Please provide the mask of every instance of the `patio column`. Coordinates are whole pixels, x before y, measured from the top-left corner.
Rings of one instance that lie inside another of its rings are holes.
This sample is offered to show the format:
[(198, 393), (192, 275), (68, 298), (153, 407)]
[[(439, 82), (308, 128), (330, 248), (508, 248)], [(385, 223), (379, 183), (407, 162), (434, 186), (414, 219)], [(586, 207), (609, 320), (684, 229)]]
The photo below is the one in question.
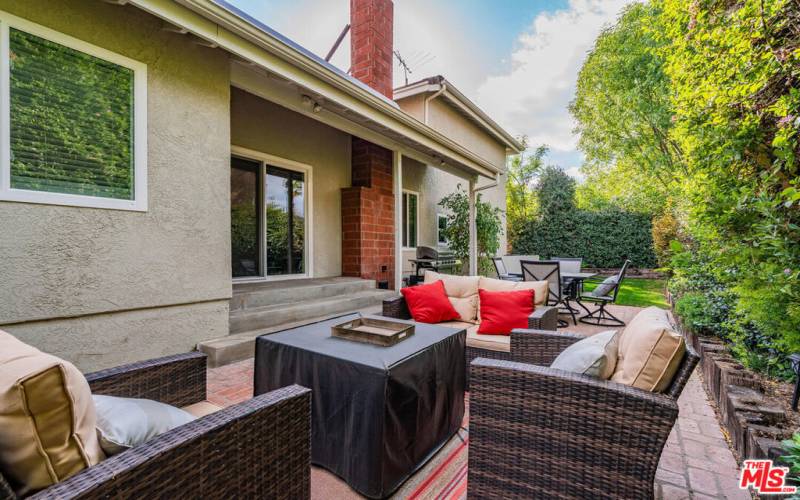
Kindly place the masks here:
[(398, 151), (393, 151), (393, 176), (394, 182), (393, 186), (395, 207), (395, 263), (394, 269), (395, 273), (394, 287), (398, 292), (402, 287), (403, 266), (402, 243), (402, 163), (402, 154)]
[(469, 272), (470, 276), (476, 276), (478, 273), (478, 261), (477, 238), (476, 215), (476, 202), (477, 194), (475, 190), (477, 181), (474, 177), (469, 180), (469, 218)]

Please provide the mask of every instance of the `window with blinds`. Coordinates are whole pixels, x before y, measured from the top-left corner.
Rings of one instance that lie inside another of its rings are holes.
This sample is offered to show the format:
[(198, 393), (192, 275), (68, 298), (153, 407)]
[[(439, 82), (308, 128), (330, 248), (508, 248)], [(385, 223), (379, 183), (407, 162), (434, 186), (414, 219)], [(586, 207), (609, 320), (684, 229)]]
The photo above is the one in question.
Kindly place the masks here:
[(136, 100), (143, 98), (146, 82), (143, 78), (144, 65), (85, 43), (23, 21), (5, 22), (0, 16), (3, 56), (7, 58), (2, 77), (8, 84), (2, 110), (8, 121), (6, 145), (9, 150), (4, 156), (2, 194), (4, 199), (71, 205), (142, 210), (146, 208), (146, 177), (145, 165), (144, 130), (144, 106)]

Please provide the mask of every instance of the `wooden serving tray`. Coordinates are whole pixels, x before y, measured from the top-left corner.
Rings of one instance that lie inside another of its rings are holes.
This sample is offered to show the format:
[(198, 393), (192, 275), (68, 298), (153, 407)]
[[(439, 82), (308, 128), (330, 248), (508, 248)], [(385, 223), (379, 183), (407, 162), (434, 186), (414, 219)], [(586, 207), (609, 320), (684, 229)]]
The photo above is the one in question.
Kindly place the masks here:
[(362, 317), (332, 327), (332, 336), (358, 342), (368, 343), (383, 346), (392, 346), (414, 335), (415, 327), (411, 324), (384, 319), (368, 317)]

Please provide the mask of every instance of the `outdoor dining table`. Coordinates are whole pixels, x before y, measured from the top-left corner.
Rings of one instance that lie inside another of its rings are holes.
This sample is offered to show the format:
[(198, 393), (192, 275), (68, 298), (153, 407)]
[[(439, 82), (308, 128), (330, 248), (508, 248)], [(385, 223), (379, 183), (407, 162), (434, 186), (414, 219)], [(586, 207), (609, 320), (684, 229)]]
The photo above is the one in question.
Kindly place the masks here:
[[(570, 300), (578, 297), (583, 286), (583, 282), (598, 275), (598, 273), (588, 272), (570, 273), (572, 272), (560, 272), (562, 288), (566, 291), (564, 306), (569, 314), (578, 313), (578, 315), (581, 311), (570, 304)], [(522, 273), (509, 273), (512, 276), (523, 278)]]

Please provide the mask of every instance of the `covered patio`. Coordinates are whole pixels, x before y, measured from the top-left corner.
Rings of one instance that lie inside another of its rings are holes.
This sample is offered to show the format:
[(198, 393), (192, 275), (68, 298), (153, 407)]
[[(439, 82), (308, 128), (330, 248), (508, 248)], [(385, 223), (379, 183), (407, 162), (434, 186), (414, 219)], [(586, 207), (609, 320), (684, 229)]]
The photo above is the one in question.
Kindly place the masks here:
[[(738, 467), (717, 419), (715, 407), (706, 395), (699, 372), (694, 373), (679, 399), (680, 417), (667, 442), (656, 475), (656, 498), (666, 500), (720, 498), (739, 500), (750, 500), (750, 495), (738, 487)], [(464, 428), (433, 458), (393, 495), (393, 499), (439, 498), (448, 499), (465, 499), (467, 483), (467, 460), (469, 445), (469, 414), (468, 409), (464, 419)], [(253, 394), (253, 358), (208, 370), (208, 399), (221, 406), (228, 406), (251, 398)], [(311, 477), (311, 496), (315, 499), (358, 499), (363, 498), (340, 479), (320, 467), (312, 466)], [(613, 305), (610, 311), (628, 323), (642, 308)], [(565, 329), (586, 335), (599, 333), (606, 328), (580, 323)], [(368, 308), (361, 313), (374, 314), (379, 311), (375, 308)]]

